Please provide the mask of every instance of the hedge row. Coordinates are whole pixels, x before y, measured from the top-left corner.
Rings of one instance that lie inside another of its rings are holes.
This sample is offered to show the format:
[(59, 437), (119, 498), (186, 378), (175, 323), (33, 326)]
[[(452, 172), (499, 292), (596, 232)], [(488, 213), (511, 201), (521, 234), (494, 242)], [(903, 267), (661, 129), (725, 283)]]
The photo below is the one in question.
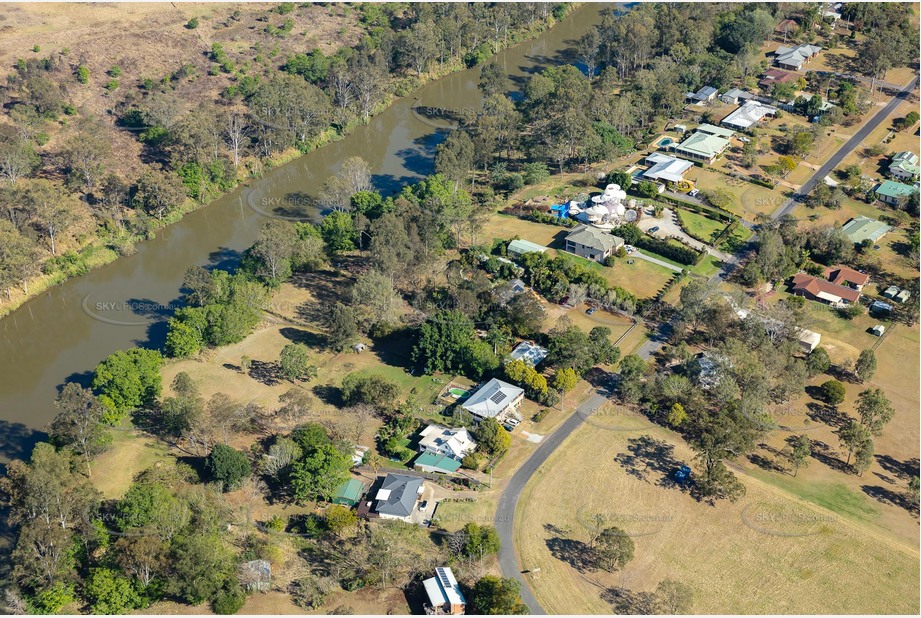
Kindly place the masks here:
[(645, 235), (642, 235), (634, 244), (638, 247), (658, 254), (681, 264), (688, 265), (695, 265), (703, 254), (688, 247), (675, 245), (669, 242)]

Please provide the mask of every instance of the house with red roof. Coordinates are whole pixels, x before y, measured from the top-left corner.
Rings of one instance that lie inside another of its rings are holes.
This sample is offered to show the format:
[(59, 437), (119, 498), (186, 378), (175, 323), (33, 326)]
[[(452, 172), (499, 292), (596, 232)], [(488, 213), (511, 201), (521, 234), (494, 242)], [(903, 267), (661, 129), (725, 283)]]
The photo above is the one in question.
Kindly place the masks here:
[(804, 273), (799, 273), (792, 278), (791, 294), (802, 296), (808, 299), (829, 304), (837, 307), (856, 303), (861, 295), (861, 291), (839, 285), (827, 280), (818, 278)]
[(838, 266), (827, 267), (824, 271), (823, 276), (829, 281), (837, 285), (850, 287), (862, 292), (863, 287), (868, 283), (870, 279), (869, 275), (860, 272), (847, 266), (837, 265)]

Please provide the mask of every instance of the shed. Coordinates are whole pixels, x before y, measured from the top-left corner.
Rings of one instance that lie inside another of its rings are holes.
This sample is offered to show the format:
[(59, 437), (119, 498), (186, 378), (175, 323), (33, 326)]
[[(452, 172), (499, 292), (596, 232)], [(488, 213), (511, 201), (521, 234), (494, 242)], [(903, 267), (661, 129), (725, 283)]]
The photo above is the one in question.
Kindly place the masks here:
[(424, 472), (436, 472), (448, 474), (452, 474), (460, 468), (461, 462), (454, 458), (443, 455), (430, 452), (423, 452), (415, 461), (413, 466)]
[(271, 566), (268, 560), (253, 560), (239, 565), (238, 572), (239, 578), (242, 585), (247, 591), (259, 591), (264, 592), (269, 590), (271, 585)]
[(883, 293), (883, 296), (887, 298), (894, 299), (900, 291), (900, 287), (893, 285), (887, 288)]
[(514, 258), (530, 252), (542, 253), (546, 251), (547, 247), (522, 239), (515, 239), (510, 242), (507, 248), (507, 253)]
[(909, 300), (911, 294), (909, 290), (904, 289), (894, 296), (894, 300), (900, 303), (904, 303)]
[(888, 313), (892, 311), (893, 307), (891, 304), (885, 303), (881, 301), (874, 301), (869, 308), (870, 312), (883, 313)]
[(805, 352), (810, 353), (814, 351), (821, 341), (821, 334), (806, 329), (800, 331), (798, 339), (801, 347)]
[(357, 353), (361, 353), (367, 349), (367, 345), (363, 343), (358, 343), (353, 346), (353, 350)]
[(874, 335), (878, 337), (880, 337), (884, 334), (885, 330), (884, 326), (878, 324), (870, 329), (870, 332)]
[(339, 486), (335, 491), (331, 501), (332, 503), (350, 507), (353, 507), (358, 504), (365, 490), (364, 484), (360, 481), (356, 479), (350, 479)]

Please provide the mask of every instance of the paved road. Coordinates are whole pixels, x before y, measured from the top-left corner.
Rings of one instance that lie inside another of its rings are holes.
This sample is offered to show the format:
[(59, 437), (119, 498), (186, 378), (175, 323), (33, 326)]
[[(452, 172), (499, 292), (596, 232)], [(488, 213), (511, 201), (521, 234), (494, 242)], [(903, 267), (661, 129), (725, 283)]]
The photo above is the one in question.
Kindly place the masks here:
[(546, 614), (534, 596), (522, 572), (515, 549), (514, 538), (514, 517), (520, 494), (532, 476), (573, 431), (582, 425), (585, 419), (606, 401), (606, 394), (598, 391), (578, 406), (577, 410), (552, 434), (543, 442), (516, 472), (510, 480), (499, 501), (496, 518), (496, 528), (501, 540), (501, 548), (499, 554), (499, 562), (504, 576), (514, 578), (522, 584), (521, 599), (530, 609), (531, 614)]
[(910, 83), (905, 86), (878, 112), (865, 124), (822, 166), (799, 188), (792, 198), (779, 207), (772, 215), (772, 219), (778, 219), (791, 212), (799, 201), (810, 193), (817, 183), (821, 181), (835, 169), (848, 154), (860, 145), (873, 130), (889, 117), (892, 113), (914, 88), (918, 80), (917, 75)]

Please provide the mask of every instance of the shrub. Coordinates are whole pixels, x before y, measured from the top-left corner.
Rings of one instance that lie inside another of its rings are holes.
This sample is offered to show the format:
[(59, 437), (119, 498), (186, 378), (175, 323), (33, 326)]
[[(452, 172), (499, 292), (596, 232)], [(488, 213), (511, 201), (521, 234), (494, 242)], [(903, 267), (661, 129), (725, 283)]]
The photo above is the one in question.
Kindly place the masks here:
[(88, 68), (84, 65), (80, 65), (77, 69), (76, 75), (77, 81), (83, 84), (87, 84), (89, 80), (90, 76), (90, 72)]
[(217, 444), (212, 450), (206, 461), (206, 469), (211, 479), (221, 484), (224, 491), (229, 491), (239, 486), (243, 480), (251, 474), (251, 466), (246, 454), (224, 444)]
[(837, 405), (843, 402), (845, 398), (846, 392), (844, 385), (839, 380), (832, 379), (823, 383), (820, 387), (824, 398), (830, 405)]
[(189, 19), (185, 26), (188, 29), (195, 29), (199, 26), (199, 22), (198, 18), (194, 18)]
[(243, 606), (245, 602), (245, 595), (242, 589), (237, 585), (230, 585), (230, 587), (226, 587), (219, 591), (216, 596), (212, 601), (212, 607), (215, 613), (221, 615), (229, 615), (236, 614)]
[(544, 408), (535, 413), (532, 417), (532, 422), (538, 423), (542, 421), (547, 415), (551, 410), (548, 408)]

